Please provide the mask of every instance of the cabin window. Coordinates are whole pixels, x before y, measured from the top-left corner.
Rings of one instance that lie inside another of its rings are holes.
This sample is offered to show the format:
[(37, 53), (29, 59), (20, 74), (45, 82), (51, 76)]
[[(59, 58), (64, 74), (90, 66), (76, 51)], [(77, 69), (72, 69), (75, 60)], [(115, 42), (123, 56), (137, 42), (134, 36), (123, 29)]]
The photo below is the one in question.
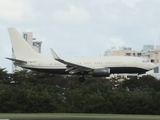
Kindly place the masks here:
[[(145, 63), (150, 61), (148, 60), (144, 60), (141, 62), (145, 62)], [(151, 61), (152, 63), (152, 60)], [(153, 61), (154, 63), (154, 60)]]

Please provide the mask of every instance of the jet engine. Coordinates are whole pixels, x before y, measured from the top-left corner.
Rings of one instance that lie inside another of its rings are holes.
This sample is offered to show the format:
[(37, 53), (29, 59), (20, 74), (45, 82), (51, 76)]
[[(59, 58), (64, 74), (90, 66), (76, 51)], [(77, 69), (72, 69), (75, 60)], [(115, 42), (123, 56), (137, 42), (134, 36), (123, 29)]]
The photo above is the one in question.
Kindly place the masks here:
[(109, 77), (110, 75), (110, 69), (108, 68), (97, 68), (99, 69), (94, 69), (92, 73), (92, 76), (95, 77)]

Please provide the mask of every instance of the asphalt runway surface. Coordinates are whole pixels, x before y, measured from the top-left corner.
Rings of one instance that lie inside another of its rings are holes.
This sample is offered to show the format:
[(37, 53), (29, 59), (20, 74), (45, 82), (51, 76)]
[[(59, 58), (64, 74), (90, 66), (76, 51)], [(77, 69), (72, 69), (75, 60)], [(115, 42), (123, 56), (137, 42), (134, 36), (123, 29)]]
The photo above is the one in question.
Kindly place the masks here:
[(45, 118), (47, 119), (43, 118), (8, 118), (10, 119), (3, 118), (5, 119), (1, 118), (0, 120), (157, 120), (159, 119), (155, 119), (151, 118), (153, 119), (139, 118)]

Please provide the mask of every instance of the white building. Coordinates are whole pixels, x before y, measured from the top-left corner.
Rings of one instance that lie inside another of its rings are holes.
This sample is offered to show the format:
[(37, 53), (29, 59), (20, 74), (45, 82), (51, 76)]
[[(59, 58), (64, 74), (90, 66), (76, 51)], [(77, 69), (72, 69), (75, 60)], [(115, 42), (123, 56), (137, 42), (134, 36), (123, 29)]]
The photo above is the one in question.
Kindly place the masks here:
[[(42, 42), (40, 41), (34, 41), (32, 40), (36, 40), (36, 38), (33, 38), (33, 33), (31, 32), (23, 32), (23, 37), (35, 51), (41, 53), (41, 46)], [(16, 71), (23, 70), (23, 68), (16, 66), (13, 64), (12, 66), (12, 70), (13, 72)], [(14, 53), (12, 48), (12, 57), (15, 58)]]
[(35, 51), (41, 53), (41, 46), (42, 42), (40, 41), (32, 41), (37, 39), (35, 38), (33, 38), (33, 33), (31, 32), (23, 32), (23, 37), (32, 47)]

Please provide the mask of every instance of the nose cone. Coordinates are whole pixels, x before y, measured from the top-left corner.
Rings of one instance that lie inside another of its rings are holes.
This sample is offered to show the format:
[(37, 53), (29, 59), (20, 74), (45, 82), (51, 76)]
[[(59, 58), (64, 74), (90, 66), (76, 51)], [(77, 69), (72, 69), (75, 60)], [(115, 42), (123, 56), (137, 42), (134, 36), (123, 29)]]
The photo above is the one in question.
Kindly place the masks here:
[(157, 65), (153, 63), (150, 63), (149, 67), (150, 65), (150, 69), (153, 69), (157, 67)]

